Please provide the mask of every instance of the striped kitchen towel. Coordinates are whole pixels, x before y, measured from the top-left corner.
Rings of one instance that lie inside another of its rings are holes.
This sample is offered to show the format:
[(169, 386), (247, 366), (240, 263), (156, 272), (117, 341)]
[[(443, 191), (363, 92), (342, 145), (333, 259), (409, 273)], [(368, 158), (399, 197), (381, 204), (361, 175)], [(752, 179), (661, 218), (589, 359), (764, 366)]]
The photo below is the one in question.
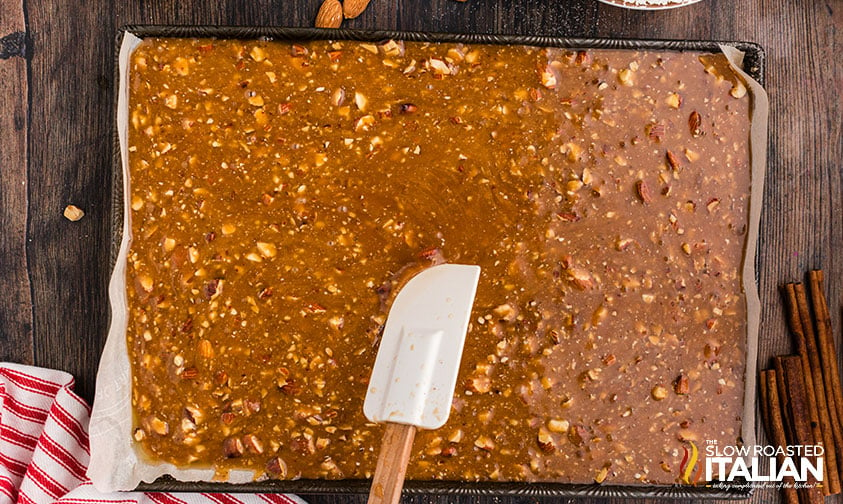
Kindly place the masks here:
[(155, 493), (128, 492), (105, 494), (96, 491), (85, 476), (89, 455), (87, 427), (91, 408), (72, 391), (74, 380), (72, 376), (64, 372), (10, 363), (0, 363), (0, 504), (49, 504), (54, 502), (72, 504), (130, 504), (134, 503), (155, 504), (306, 504), (296, 495), (276, 494)]

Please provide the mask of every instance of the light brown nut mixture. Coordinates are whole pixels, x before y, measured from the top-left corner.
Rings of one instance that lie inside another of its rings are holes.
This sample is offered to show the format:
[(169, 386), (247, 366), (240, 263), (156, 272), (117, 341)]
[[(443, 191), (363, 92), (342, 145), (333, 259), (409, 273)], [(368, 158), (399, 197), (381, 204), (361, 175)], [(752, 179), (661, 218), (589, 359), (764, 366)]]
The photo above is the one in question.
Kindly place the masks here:
[(675, 483), (684, 441), (732, 443), (739, 437), (744, 368), (745, 304), (739, 273), (747, 228), (749, 99), (721, 57), (667, 52), (579, 51), (515, 47), (387, 43), (316, 42), (304, 45), (258, 41), (145, 40), (132, 57), (130, 133), (133, 240), (128, 273), (135, 438), (151, 457), (184, 466), (247, 467), (277, 478), (358, 478), (372, 475), (382, 430), (362, 417), (362, 403), (382, 324), (395, 287), (423, 266), (447, 261), (482, 265), (482, 274), (450, 421), (442, 430), (419, 433), (409, 478)]

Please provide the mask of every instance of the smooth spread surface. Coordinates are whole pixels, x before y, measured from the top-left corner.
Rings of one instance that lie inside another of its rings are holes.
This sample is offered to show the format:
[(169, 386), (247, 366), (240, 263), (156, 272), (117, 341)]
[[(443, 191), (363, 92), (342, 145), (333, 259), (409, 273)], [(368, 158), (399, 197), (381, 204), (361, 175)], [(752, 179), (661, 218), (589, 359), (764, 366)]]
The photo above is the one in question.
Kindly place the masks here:
[(373, 471), (381, 429), (366, 423), (361, 412), (366, 383), (393, 286), (427, 263), (443, 261), (480, 264), (483, 269), (451, 419), (442, 430), (418, 434), (410, 478), (674, 483), (677, 479), (685, 441), (733, 443), (739, 435), (744, 362), (745, 308), (738, 272), (744, 243), (749, 180), (747, 152), (749, 99), (719, 57), (692, 54), (546, 50), (537, 48), (317, 42), (304, 46), (268, 42), (147, 40), (133, 55), (130, 127), (133, 241), (129, 259), (129, 341), (133, 361), (136, 438), (153, 458), (184, 464), (255, 468), (274, 477), (364, 477)]

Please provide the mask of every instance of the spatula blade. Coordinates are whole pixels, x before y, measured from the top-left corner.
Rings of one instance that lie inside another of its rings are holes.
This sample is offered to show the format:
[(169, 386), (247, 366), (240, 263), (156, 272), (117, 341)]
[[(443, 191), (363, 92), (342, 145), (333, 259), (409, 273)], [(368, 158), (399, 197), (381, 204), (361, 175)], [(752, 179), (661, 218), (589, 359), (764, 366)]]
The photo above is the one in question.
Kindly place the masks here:
[(399, 291), (390, 310), (373, 369), (364, 405), (364, 414), (372, 422), (389, 422), (413, 425), (428, 429), (435, 429), (444, 425), (449, 415), (467, 330), (480, 272), (480, 266), (444, 264), (424, 270), (414, 277)]

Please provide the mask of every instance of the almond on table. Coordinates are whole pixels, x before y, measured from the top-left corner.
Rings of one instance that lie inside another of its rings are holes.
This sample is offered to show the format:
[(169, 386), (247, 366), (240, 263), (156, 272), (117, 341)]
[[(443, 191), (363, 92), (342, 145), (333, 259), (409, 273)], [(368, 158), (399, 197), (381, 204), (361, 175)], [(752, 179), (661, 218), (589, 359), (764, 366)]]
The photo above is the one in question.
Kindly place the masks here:
[(321, 28), (338, 28), (341, 26), (343, 18), (343, 7), (339, 0), (323, 0), (316, 17), (315, 26)]

